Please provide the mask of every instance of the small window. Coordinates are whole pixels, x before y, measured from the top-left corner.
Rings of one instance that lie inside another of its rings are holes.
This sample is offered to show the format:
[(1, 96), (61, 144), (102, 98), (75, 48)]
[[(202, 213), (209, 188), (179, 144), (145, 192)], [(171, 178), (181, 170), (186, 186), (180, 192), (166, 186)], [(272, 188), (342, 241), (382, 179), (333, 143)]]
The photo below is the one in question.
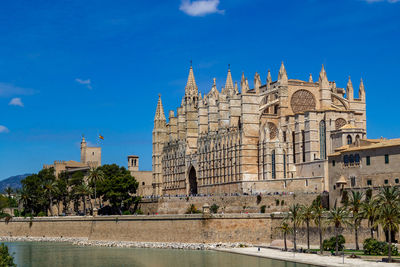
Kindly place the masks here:
[(336, 190), (336, 185), (333, 185), (333, 189)]
[(358, 163), (360, 162), (360, 155), (359, 154), (355, 154), (355, 162)]
[(385, 164), (389, 164), (389, 155), (387, 154), (385, 154)]
[(366, 165), (368, 165), (369, 167), (370, 163), (370, 156), (366, 156)]
[(367, 180), (367, 185), (370, 186), (372, 185), (372, 180), (368, 179), (370, 180)]
[(308, 179), (306, 179), (305, 181), (305, 185), (307, 188), (308, 184)]
[(142, 182), (143, 187), (145, 184), (145, 182)]
[(395, 184), (396, 182), (398, 185), (399, 181), (399, 178), (396, 178), (395, 180)]
[(353, 164), (354, 162), (354, 157), (355, 156), (351, 155), (349, 157), (350, 164)]
[(388, 179), (385, 179), (384, 182), (384, 184), (388, 184)]
[(344, 160), (345, 165), (347, 165), (349, 162), (349, 156), (347, 155), (345, 155), (343, 160)]
[(284, 130), (283, 135), (283, 141), (286, 142), (287, 140), (286, 130), (285, 132)]
[(349, 134), (347, 137), (347, 143), (348, 145), (352, 144), (352, 138)]
[(92, 152), (92, 155), (94, 155), (94, 152)]
[(332, 161), (332, 166), (335, 166), (335, 160)]
[(351, 182), (351, 187), (355, 187), (356, 185), (356, 178), (354, 177), (352, 177), (350, 178)]

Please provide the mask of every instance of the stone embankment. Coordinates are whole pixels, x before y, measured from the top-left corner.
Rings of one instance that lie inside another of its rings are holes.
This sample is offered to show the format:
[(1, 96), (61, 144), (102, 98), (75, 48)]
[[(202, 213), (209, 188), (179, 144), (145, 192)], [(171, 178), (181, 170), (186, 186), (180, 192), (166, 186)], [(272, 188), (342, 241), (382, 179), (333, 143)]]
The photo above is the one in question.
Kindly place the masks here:
[(72, 243), (73, 245), (82, 246), (110, 247), (127, 248), (142, 248), (173, 249), (196, 250), (211, 250), (219, 248), (231, 248), (248, 247), (253, 245), (241, 243), (214, 243), (210, 244), (206, 243), (193, 243), (159, 242), (140, 242), (118, 241), (111, 241), (89, 240), (86, 238), (77, 238), (55, 237), (9, 237), (0, 237), (0, 242), (63, 242)]

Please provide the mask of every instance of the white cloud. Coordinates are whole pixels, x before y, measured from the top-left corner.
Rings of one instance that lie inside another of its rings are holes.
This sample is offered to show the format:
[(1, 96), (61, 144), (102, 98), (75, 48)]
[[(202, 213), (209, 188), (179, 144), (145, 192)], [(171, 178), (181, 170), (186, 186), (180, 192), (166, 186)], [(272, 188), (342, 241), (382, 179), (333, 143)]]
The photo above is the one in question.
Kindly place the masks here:
[(218, 7), (220, 1), (218, 0), (198, 0), (194, 1), (186, 0), (182, 0), (181, 4), (179, 8), (182, 11), (188, 15), (193, 16), (204, 16), (210, 14), (216, 13), (223, 14), (225, 10), (219, 10)]
[(74, 80), (80, 84), (85, 85), (86, 85), (88, 89), (92, 89), (91, 82), (91, 80), (90, 79), (84, 80), (77, 78)]
[(31, 95), (36, 93), (36, 91), (32, 89), (28, 88), (24, 88), (15, 86), (13, 84), (5, 83), (1, 83), (0, 81), (0, 97), (7, 97), (15, 95)]
[(12, 98), (10, 102), (9, 101), (9, 105), (16, 106), (24, 107), (24, 105), (22, 101), (21, 102), (21, 98)]
[(0, 133), (8, 133), (9, 131), (10, 130), (6, 127), (2, 125), (0, 125)]

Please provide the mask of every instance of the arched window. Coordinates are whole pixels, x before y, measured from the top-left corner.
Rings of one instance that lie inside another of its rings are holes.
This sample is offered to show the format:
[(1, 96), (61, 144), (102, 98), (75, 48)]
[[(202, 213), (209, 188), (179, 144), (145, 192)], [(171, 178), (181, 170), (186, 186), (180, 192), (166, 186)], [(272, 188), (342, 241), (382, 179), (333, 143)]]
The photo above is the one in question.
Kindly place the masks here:
[(303, 130), (301, 131), (302, 137), (302, 162), (305, 162), (306, 160), (305, 144), (305, 131)]
[(293, 130), (292, 135), (292, 143), (293, 159), (293, 163), (296, 163), (296, 142), (295, 137), (295, 133)]
[(320, 153), (320, 159), (326, 159), (326, 127), (325, 122), (326, 121), (322, 120), (319, 125), (319, 129)]
[(347, 137), (347, 143), (348, 145), (352, 144), (352, 138), (349, 134)]
[(275, 150), (272, 150), (271, 157), (272, 174), (272, 179), (276, 179), (276, 167), (275, 154)]

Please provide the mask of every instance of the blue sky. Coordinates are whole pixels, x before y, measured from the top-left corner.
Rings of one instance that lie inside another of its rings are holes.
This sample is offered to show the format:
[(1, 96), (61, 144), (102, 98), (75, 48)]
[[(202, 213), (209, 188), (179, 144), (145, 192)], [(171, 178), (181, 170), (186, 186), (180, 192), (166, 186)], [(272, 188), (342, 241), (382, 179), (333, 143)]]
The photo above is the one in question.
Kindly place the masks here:
[(58, 160), (79, 160), (79, 142), (83, 133), (92, 144), (97, 144), (98, 131), (106, 138), (102, 143), (103, 163), (115, 163), (126, 166), (126, 156), (133, 153), (140, 156), (142, 169), (151, 170), (151, 134), (158, 93), (161, 93), (165, 110), (176, 109), (182, 97), (189, 67), (192, 59), (197, 83), (201, 92), (206, 92), (211, 88), (213, 76), (217, 79), (218, 89), (224, 84), (228, 64), (230, 64), (234, 80), (239, 81), (242, 70), (252, 82), (255, 71), (260, 72), (263, 83), (269, 68), (275, 80), (282, 59), (285, 63), (289, 78), (306, 79), (311, 72), (316, 80), (322, 64), (326, 67), (329, 80), (335, 80), (338, 86), (345, 87), (349, 74), (356, 88), (362, 76), (366, 89), (368, 138), (400, 137), (399, 101), (400, 97), (399, 73), (400, 69), (400, 1), (324, 0), (269, 1), (265, 0), (157, 1), (78, 1), (27, 1), (3, 1), (0, 11), (0, 179), (13, 175), (39, 171), (43, 165)]

